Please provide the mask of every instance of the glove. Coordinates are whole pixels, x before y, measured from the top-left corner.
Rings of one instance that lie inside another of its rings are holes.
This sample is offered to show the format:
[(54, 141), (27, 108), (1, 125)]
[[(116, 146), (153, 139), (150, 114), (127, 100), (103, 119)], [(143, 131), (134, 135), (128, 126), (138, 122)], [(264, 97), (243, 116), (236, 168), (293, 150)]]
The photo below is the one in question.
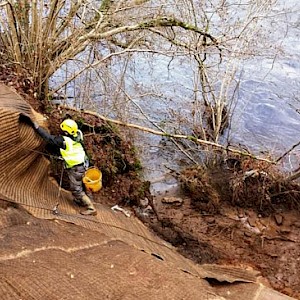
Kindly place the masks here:
[(34, 129), (38, 129), (39, 128), (39, 124), (35, 122), (32, 122), (32, 125)]
[(22, 112), (21, 116), (23, 120), (24, 121), (28, 124), (32, 126), (34, 129), (38, 129), (39, 128), (39, 124), (31, 119), (29, 116), (30, 115), (24, 114)]

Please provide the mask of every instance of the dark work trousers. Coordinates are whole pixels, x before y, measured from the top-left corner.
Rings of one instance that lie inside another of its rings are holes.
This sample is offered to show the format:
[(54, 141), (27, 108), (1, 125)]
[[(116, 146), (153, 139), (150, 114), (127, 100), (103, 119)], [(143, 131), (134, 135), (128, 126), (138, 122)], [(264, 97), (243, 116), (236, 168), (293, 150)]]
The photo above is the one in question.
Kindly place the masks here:
[(82, 200), (82, 197), (86, 194), (84, 190), (82, 179), (85, 172), (85, 168), (83, 164), (82, 165), (78, 165), (68, 169), (66, 169), (66, 172), (68, 176), (69, 180), (70, 187), (69, 189), (74, 197), (79, 200)]

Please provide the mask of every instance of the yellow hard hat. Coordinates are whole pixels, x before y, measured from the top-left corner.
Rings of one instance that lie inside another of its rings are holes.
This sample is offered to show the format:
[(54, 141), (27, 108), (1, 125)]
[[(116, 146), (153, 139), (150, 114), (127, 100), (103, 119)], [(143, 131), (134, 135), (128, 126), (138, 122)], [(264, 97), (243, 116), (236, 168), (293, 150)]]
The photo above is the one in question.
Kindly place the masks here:
[(75, 137), (77, 137), (78, 127), (77, 123), (74, 120), (70, 119), (65, 119), (60, 125), (61, 129), (71, 135)]

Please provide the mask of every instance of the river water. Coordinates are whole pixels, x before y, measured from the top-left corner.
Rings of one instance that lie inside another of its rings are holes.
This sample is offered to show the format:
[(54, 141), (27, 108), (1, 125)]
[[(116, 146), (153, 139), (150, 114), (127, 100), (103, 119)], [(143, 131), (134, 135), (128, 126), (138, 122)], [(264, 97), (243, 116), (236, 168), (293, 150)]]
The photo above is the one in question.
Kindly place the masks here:
[[(256, 153), (269, 154), (274, 158), (279, 157), (294, 145), (300, 142), (300, 40), (300, 2), (291, 0), (287, 1), (280, 1), (271, 13), (276, 16), (276, 22), (270, 23), (268, 19), (263, 26), (268, 26), (270, 34), (270, 42), (277, 43), (278, 51), (276, 55), (269, 58), (257, 56), (245, 61), (237, 73), (240, 83), (238, 88), (236, 105), (232, 118), (231, 129), (229, 133), (230, 141), (236, 144), (239, 143)], [(166, 68), (163, 63), (159, 61), (156, 72), (152, 72), (152, 82), (162, 82), (168, 86), (168, 92), (185, 104), (180, 108), (183, 115), (189, 98), (187, 85), (192, 89), (190, 80), (191, 75), (187, 68), (180, 69), (181, 63), (173, 68), (168, 68), (168, 72), (163, 72)], [(160, 146), (158, 137), (154, 145), (145, 151), (147, 165), (151, 162), (155, 161), (161, 166), (165, 165), (176, 169), (176, 162), (174, 162), (174, 150), (168, 155), (164, 154)], [(300, 145), (282, 160), (283, 169), (289, 172), (300, 166)], [(149, 169), (150, 179), (158, 175), (157, 166), (150, 164)], [(161, 108), (161, 114), (165, 113), (165, 108)], [(156, 106), (151, 102), (151, 108)]]
[[(259, 55), (247, 59), (240, 65), (236, 75), (239, 80), (239, 86), (237, 92), (237, 99), (232, 117), (231, 127), (228, 133), (230, 141), (235, 144), (240, 144), (257, 153), (269, 153), (274, 157), (278, 157), (300, 141), (300, 38), (300, 2), (296, 0), (279, 1), (277, 6), (272, 10), (272, 14), (276, 16), (276, 21), (267, 20), (261, 26), (267, 26), (269, 34), (269, 42), (276, 46), (277, 52), (269, 57)], [(122, 87), (130, 97), (125, 97), (115, 92), (117, 84), (111, 84), (110, 89), (99, 87), (96, 83), (100, 81), (99, 77), (95, 78), (94, 83), (89, 86), (89, 97), (93, 101), (86, 106), (108, 116), (121, 116), (110, 112), (115, 109), (123, 111), (127, 121), (154, 128), (152, 122), (167, 130), (174, 130), (178, 132), (186, 126), (186, 120), (190, 119), (193, 95), (193, 79), (194, 74), (189, 61), (180, 56), (171, 59), (161, 55), (134, 54), (125, 73), (125, 79)], [(136, 131), (136, 141), (145, 170), (144, 174), (145, 178), (153, 182), (152, 187), (153, 192), (166, 190), (176, 184), (175, 180), (167, 175), (170, 169), (177, 170), (191, 162), (173, 143), (157, 136)], [(300, 146), (297, 146), (283, 161), (284, 170), (291, 171), (299, 167)], [(119, 62), (111, 66), (109, 75), (102, 70), (102, 75), (117, 79), (124, 69), (124, 64)], [(79, 95), (74, 87), (83, 86), (77, 83), (69, 85), (66, 91), (71, 96), (82, 97), (82, 90)], [(62, 80), (63, 68), (52, 81), (56, 84)]]
[[(272, 58), (261, 57), (257, 56), (244, 62), (237, 74), (240, 80), (238, 91), (238, 100), (233, 114), (229, 136), (232, 143), (241, 145), (262, 156), (269, 153), (273, 158), (279, 157), (296, 143), (300, 142), (300, 19), (299, 15), (300, 1), (285, 1), (278, 4), (273, 12), (278, 15), (276, 27), (271, 30), (270, 40), (278, 44), (278, 54)], [(167, 172), (169, 168), (177, 170), (181, 166), (176, 159), (176, 149), (165, 151), (169, 144), (162, 143), (160, 138), (156, 137), (151, 145), (143, 152), (148, 168), (148, 177), (155, 182), (152, 186), (154, 192), (170, 188), (175, 182), (170, 178), (166, 177), (164, 182), (155, 179), (160, 179), (163, 172)], [(178, 99), (181, 105), (176, 104), (181, 114), (188, 108), (189, 90), (191, 90), (191, 74), (188, 68), (179, 68), (183, 64), (179, 64), (173, 69), (167, 69), (166, 64), (160, 61), (153, 74), (152, 82), (158, 83), (162, 82), (167, 83), (169, 92)], [(283, 170), (289, 172), (299, 167), (300, 157), (300, 145), (286, 156), (282, 161)], [(154, 112), (155, 116), (167, 115), (166, 108), (154, 103), (150, 106), (158, 109)], [(284, 14), (282, 12), (292, 10), (291, 14)], [(168, 102), (168, 108), (172, 107), (172, 103)], [(183, 161), (180, 155), (179, 163)], [(141, 70), (142, 77), (144, 77), (143, 70)], [(266, 26), (271, 26), (267, 22)]]

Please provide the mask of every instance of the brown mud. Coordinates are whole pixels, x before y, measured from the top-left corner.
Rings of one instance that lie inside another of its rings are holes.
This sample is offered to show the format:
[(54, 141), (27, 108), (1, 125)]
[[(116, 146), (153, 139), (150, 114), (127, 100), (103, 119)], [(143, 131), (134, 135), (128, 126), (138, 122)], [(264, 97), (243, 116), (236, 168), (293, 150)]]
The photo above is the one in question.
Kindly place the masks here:
[[(139, 174), (141, 166), (132, 143), (123, 137), (129, 133), (104, 122), (99, 118), (86, 114), (82, 111), (77, 112), (60, 109), (47, 103), (37, 101), (34, 97), (34, 88), (26, 78), (19, 78), (10, 69), (0, 70), (0, 79), (15, 88), (37, 110), (51, 117), (49, 130), (53, 134), (59, 134), (59, 123), (68, 115), (77, 121), (85, 137), (85, 145), (92, 164), (98, 167), (103, 172), (103, 188), (93, 195), (93, 201), (111, 206), (118, 204), (125, 208), (133, 210), (140, 219), (159, 235), (176, 246), (180, 253), (198, 263), (216, 263), (250, 267), (261, 272), (265, 280), (264, 284), (295, 298), (300, 299), (300, 186), (296, 183), (286, 183), (279, 171), (265, 163), (239, 157), (227, 157), (210, 168), (190, 168), (182, 172), (178, 179), (182, 189), (171, 190), (164, 194), (152, 196), (149, 191), (150, 184), (141, 180)], [(52, 156), (52, 175), (59, 182), (62, 168), (61, 162)], [(51, 154), (51, 149), (45, 149), (45, 155)], [(67, 189), (67, 183), (63, 180), (62, 185)]]
[(156, 197), (154, 201), (157, 218), (149, 224), (155, 231), (160, 233), (165, 239), (175, 244), (182, 254), (199, 263), (217, 263), (251, 267), (259, 271), (266, 280), (266, 284), (279, 291), (296, 298), (300, 299), (300, 187), (298, 183), (286, 181), (280, 171), (270, 164), (249, 158), (235, 156), (221, 160), (209, 168), (196, 167), (188, 168), (181, 173), (179, 179), (182, 188)]
[(177, 191), (157, 196), (154, 201), (158, 217), (147, 222), (149, 226), (166, 240), (174, 244), (180, 253), (198, 263), (213, 263), (249, 267), (259, 271), (266, 280), (264, 284), (295, 298), (300, 299), (300, 215), (298, 210), (284, 210), (280, 209), (264, 216), (252, 208), (243, 208), (223, 201), (218, 211), (213, 213), (208, 211), (195, 209), (192, 199), (185, 194), (181, 194)]

